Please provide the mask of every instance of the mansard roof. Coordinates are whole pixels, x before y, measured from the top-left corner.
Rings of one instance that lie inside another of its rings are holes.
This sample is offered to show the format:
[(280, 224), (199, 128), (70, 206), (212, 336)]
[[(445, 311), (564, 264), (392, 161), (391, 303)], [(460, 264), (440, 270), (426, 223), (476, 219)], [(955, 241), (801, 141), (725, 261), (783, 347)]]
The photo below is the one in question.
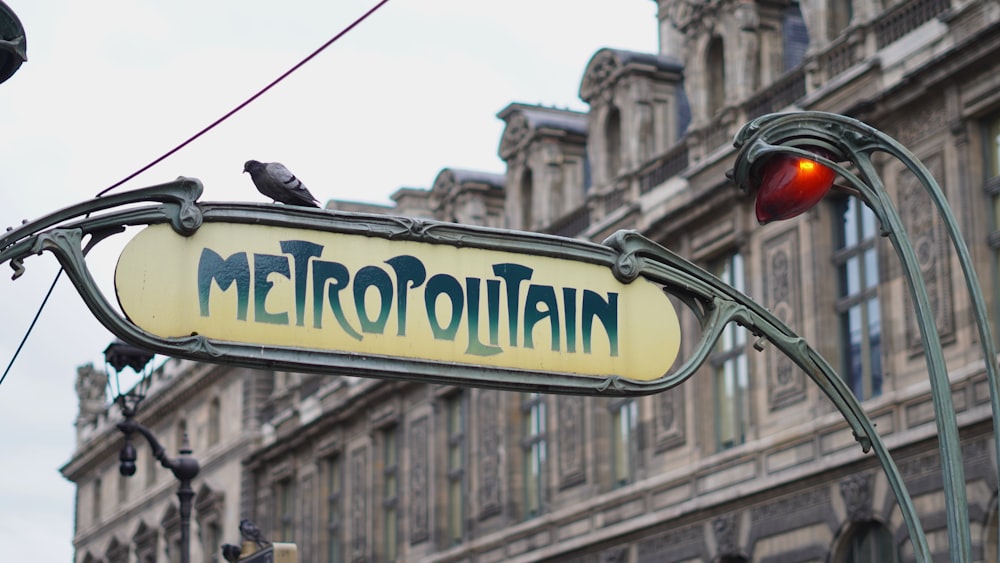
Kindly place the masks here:
[(432, 191), (450, 190), (455, 186), (462, 186), (468, 184), (480, 184), (492, 189), (503, 189), (505, 182), (505, 175), (475, 170), (456, 168), (444, 168), (439, 172), (434, 181), (432, 187)]
[(586, 137), (588, 129), (588, 121), (586, 113), (565, 109), (535, 105), (524, 104), (515, 102), (510, 104), (498, 113), (497, 117), (504, 120), (507, 124), (501, 138), (498, 153), (502, 159), (507, 160), (524, 141), (531, 138), (536, 134), (546, 132), (559, 132)]
[(629, 71), (635, 71), (651, 73), (661, 72), (679, 74), (683, 72), (683, 64), (674, 57), (655, 54), (608, 48), (602, 48), (595, 53), (588, 63), (579, 90), (579, 97), (588, 104), (601, 91), (613, 84), (621, 75)]

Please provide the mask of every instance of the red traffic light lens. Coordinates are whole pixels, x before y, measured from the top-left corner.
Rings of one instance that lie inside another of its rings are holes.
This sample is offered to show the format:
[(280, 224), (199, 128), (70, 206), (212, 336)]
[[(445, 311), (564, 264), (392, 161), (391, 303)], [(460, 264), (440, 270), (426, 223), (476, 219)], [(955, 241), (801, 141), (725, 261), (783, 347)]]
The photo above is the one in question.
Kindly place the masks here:
[(836, 177), (836, 173), (828, 167), (812, 160), (797, 156), (781, 154), (770, 157), (763, 165), (760, 182), (755, 204), (756, 218), (760, 224), (792, 218), (811, 208), (827, 194)]

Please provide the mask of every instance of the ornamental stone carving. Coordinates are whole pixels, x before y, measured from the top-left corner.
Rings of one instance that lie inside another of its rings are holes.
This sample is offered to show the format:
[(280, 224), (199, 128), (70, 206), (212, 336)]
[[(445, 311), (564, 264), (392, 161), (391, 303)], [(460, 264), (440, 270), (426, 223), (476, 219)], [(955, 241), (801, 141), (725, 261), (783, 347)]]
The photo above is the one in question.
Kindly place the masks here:
[(585, 454), (584, 443), (584, 398), (579, 396), (559, 396), (557, 400), (557, 435), (559, 487), (566, 488), (582, 483), (585, 479), (584, 458)]
[(715, 518), (712, 522), (712, 527), (715, 538), (717, 549), (717, 554), (722, 557), (739, 555), (737, 518), (735, 514), (727, 514)]
[(429, 491), (428, 487), (429, 477), (428, 450), (426, 446), (428, 442), (428, 416), (423, 416), (413, 421), (410, 427), (410, 444), (415, 445), (409, 450), (411, 456), (409, 501), (410, 511), (410, 544), (417, 544), (428, 540), (430, 536), (429, 513)]
[[(801, 324), (800, 311), (802, 306), (800, 277), (799, 250), (799, 231), (794, 228), (764, 242), (765, 278), (765, 303), (778, 318), (793, 328)], [(776, 410), (806, 399), (806, 385), (805, 376), (788, 357), (771, 347), (767, 350), (768, 403), (770, 410)]]
[(362, 446), (354, 450), (350, 455), (351, 483), (350, 505), (351, 533), (350, 547), (353, 560), (362, 560), (366, 557), (367, 539), (366, 529), (367, 523), (366, 489), (367, 473), (367, 453), (366, 448)]
[(844, 502), (848, 520), (853, 523), (871, 521), (873, 512), (872, 508), (873, 476), (869, 473), (857, 473), (849, 476), (841, 480), (839, 486)]
[(484, 519), (500, 513), (501, 509), (500, 448), (500, 423), (498, 419), (498, 412), (499, 392), (494, 390), (482, 390), (478, 394), (479, 453), (478, 460), (479, 475), (478, 488), (479, 518)]

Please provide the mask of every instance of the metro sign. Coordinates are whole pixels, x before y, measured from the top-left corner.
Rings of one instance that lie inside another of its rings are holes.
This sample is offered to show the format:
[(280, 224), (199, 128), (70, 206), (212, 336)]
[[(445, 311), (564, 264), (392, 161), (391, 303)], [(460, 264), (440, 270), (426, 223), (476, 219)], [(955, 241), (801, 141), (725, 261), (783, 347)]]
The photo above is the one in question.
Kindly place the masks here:
[(117, 299), (128, 318), (143, 330), (166, 339), (197, 334), (208, 339), (333, 353), (360, 354), (522, 370), (536, 374), (551, 372), (603, 377), (614, 374), (644, 382), (663, 376), (677, 356), (680, 341), (678, 315), (660, 287), (643, 279), (628, 284), (618, 281), (607, 267), (569, 259), (454, 245), (233, 222), (207, 223), (189, 237), (179, 236), (167, 225), (152, 225), (132, 239), (121, 254), (115, 276)]
[[(181, 178), (173, 182), (85, 201), (0, 234), (0, 262), (9, 262), (19, 277), (25, 258), (47, 250), (57, 258), (95, 318), (121, 340), (172, 357), (238, 366), (318, 374), (345, 375), (524, 391), (619, 396), (648, 394), (671, 388), (691, 377), (713, 348), (726, 322), (772, 322), (770, 314), (704, 271), (635, 232), (621, 231), (601, 244), (555, 236), (398, 217), (269, 204), (199, 202), (203, 188), (198, 180)], [(85, 259), (90, 247), (136, 226), (140, 229), (123, 248), (115, 272), (115, 299), (108, 299), (95, 282)], [(690, 306), (703, 334), (680, 364), (681, 332), (675, 302)]]

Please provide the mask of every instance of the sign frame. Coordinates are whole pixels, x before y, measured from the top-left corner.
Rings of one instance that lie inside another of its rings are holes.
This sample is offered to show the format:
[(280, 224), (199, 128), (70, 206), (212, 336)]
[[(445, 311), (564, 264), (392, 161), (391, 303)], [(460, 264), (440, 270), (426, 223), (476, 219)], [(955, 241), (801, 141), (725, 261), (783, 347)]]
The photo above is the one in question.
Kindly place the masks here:
[[(518, 391), (599, 396), (641, 396), (673, 388), (693, 376), (707, 359), (728, 323), (737, 322), (762, 340), (772, 342), (815, 380), (845, 415), (864, 449), (870, 448), (872, 432), (865, 427), (863, 412), (831, 367), (798, 335), (763, 307), (687, 260), (633, 231), (619, 231), (600, 244), (551, 235), (463, 225), (413, 218), (269, 204), (200, 202), (203, 186), (198, 180), (182, 177), (172, 182), (86, 201), (15, 228), (0, 238), (0, 262), (9, 261), (17, 277), (24, 272), (23, 259), (48, 250), (57, 258), (93, 315), (118, 338), (154, 352), (179, 358), (253, 368), (328, 375), (333, 374)], [(680, 359), (661, 377), (644, 382), (614, 374), (603, 377), (451, 363), (221, 341), (198, 335), (165, 339), (143, 330), (124, 317), (97, 286), (84, 257), (95, 244), (130, 227), (168, 223), (179, 236), (190, 236), (208, 221), (299, 228), (397, 240), (406, 240), (573, 260), (605, 267), (625, 285), (642, 277), (662, 287), (664, 292), (691, 310), (702, 331), (692, 344), (685, 345)]]

